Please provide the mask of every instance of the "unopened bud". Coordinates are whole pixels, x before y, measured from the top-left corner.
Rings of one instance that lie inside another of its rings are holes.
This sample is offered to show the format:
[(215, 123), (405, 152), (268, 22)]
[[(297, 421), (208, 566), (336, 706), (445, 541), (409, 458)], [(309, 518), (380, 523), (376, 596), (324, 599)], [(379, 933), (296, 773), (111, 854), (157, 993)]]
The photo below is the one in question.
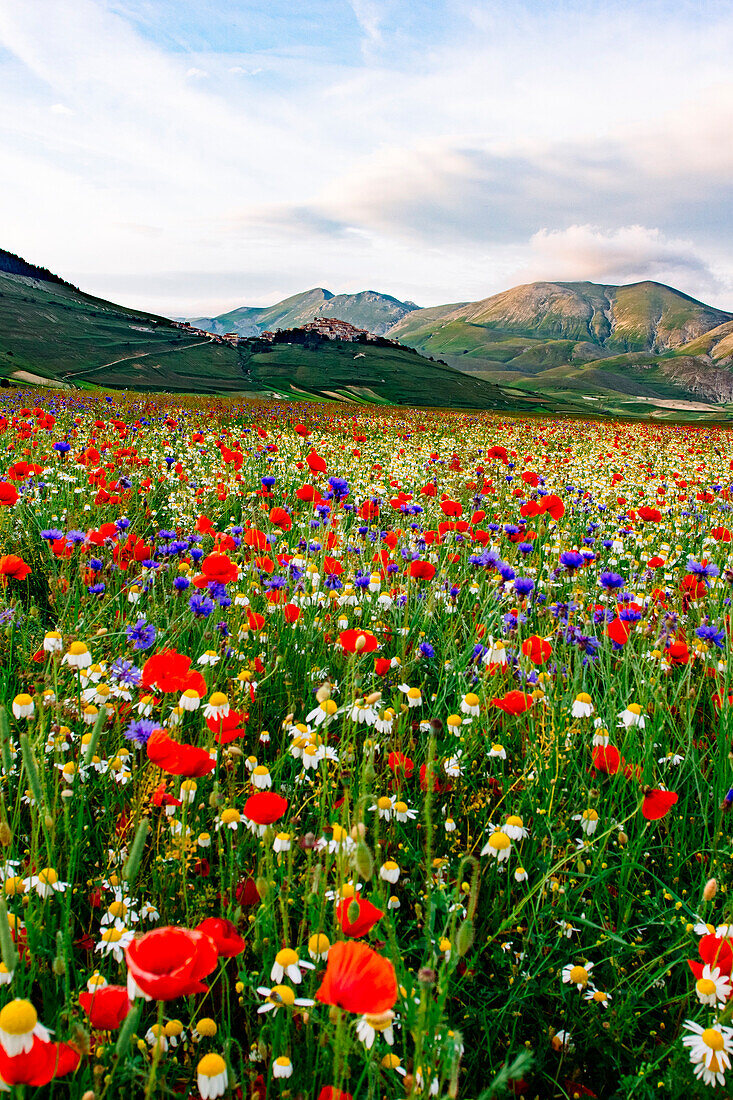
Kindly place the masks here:
[(331, 698), (331, 684), (327, 681), (316, 691), (316, 699), (318, 703), (322, 703)]
[(357, 638), (355, 642), (354, 649), (356, 653), (361, 652), (367, 644), (367, 640), (364, 634), (360, 634)]
[(354, 855), (354, 865), (360, 876), (369, 882), (373, 875), (373, 860), (372, 855), (368, 847), (363, 840), (359, 840)]
[(711, 901), (716, 896), (718, 889), (718, 884), (716, 878), (711, 878), (706, 882), (703, 892), (703, 897), (705, 901)]
[(360, 913), (360, 908), (358, 903), (355, 899), (350, 902), (347, 911), (347, 918), (350, 923), (354, 923), (359, 919)]
[(258, 876), (255, 883), (258, 894), (261, 900), (264, 900), (267, 896), (269, 892), (269, 885), (266, 878), (262, 876)]
[(367, 705), (373, 705), (380, 701), (382, 697), (382, 691), (376, 691), (367, 696), (366, 701)]
[(456, 937), (456, 948), (460, 957), (465, 956), (473, 944), (474, 940), (474, 932), (473, 923), (470, 917), (467, 917), (462, 923), (459, 928)]
[(618, 842), (620, 847), (625, 847), (628, 842), (628, 836), (624, 831), (620, 831), (618, 835)]
[(3, 820), (0, 824), (0, 843), (5, 847), (11, 846), (12, 841), (12, 832), (7, 822)]
[(350, 832), (351, 840), (357, 841), (364, 838), (366, 834), (366, 826), (362, 821), (352, 826)]

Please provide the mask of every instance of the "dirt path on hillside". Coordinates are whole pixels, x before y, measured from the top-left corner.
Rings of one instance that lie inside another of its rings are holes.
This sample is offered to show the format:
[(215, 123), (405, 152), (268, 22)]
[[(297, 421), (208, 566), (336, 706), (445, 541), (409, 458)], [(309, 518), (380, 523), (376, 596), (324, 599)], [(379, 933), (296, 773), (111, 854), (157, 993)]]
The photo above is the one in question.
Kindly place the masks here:
[[(158, 356), (182, 351), (192, 347), (200, 346), (202, 341), (198, 340), (191, 344), (180, 347), (157, 350), (146, 352), (134, 353), (95, 367), (79, 371), (68, 373), (64, 376), (67, 381), (88, 376), (124, 361), (139, 359), (153, 355)], [(205, 342), (211, 343), (213, 339), (209, 338)]]

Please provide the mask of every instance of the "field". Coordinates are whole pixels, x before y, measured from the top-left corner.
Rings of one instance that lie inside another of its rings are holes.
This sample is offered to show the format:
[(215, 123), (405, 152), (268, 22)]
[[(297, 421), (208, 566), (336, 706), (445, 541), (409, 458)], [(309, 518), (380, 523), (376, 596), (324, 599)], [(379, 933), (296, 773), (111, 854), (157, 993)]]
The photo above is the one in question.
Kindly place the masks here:
[(95, 1099), (184, 1096), (337, 1100), (416, 1097), (667, 1098), (727, 1095), (733, 1040), (731, 874), (733, 688), (729, 663), (732, 541), (733, 436), (728, 428), (349, 404), (35, 389), (3, 391), (0, 401), (0, 762), (0, 1079), (17, 1094)]

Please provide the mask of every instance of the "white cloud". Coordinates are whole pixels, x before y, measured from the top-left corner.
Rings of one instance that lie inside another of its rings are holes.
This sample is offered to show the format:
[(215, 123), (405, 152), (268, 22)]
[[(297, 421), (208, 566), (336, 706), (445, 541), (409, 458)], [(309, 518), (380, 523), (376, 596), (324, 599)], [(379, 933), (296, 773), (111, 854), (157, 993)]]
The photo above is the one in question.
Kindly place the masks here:
[[(561, 6), (447, 1), (453, 16), (445, 34), (409, 41), (401, 22), (405, 7), (390, 0), (351, 0), (363, 51), (352, 40), (328, 50), (321, 39), (331, 7), (312, 4), (313, 35), (300, 45), (280, 46), (277, 19), (288, 15), (272, 0), (271, 42), (257, 49), (244, 34), (220, 51), (187, 52), (185, 31), (170, 25), (170, 49), (140, 31), (121, 0), (38, 0), (24, 5), (0, 2), (0, 154), (3, 164), (0, 242), (94, 289), (116, 269), (130, 304), (193, 312), (197, 294), (210, 312), (214, 296), (272, 300), (312, 284), (357, 291), (369, 285), (424, 304), (487, 295), (519, 272), (543, 271), (547, 277), (675, 277), (689, 294), (716, 289), (733, 307), (733, 145), (725, 139), (733, 124), (733, 88), (728, 61), (733, 40), (733, 9), (710, 3), (705, 18), (683, 17), (695, 5), (660, 19), (660, 3), (574, 7), (573, 22)], [(232, 271), (236, 290), (198, 289), (196, 280)], [(233, 80), (266, 72), (263, 80)]]

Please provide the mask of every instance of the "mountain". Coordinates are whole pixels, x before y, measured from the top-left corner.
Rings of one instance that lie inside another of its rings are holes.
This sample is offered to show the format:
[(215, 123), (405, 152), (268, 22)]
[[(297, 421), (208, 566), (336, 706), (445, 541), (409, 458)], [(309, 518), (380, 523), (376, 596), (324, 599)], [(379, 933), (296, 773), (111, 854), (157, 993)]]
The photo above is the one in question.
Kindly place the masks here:
[(616, 353), (634, 351), (660, 353), (674, 349), (733, 319), (733, 314), (711, 307), (663, 284), (648, 281), (622, 286), (605, 285), (588, 282), (539, 282), (522, 285), (476, 302), (413, 311), (392, 326), (388, 335), (430, 354), (445, 357), (463, 369), (455, 357), (464, 356), (481, 361), (481, 365), (504, 370), (542, 368), (562, 362), (584, 361)]
[(47, 270), (0, 250), (0, 378), (23, 383), (52, 384), (70, 387), (108, 386), (140, 391), (230, 393), (252, 398), (270, 396), (291, 399), (319, 399), (484, 409), (555, 408), (523, 393), (513, 397), (494, 384), (462, 374), (445, 365), (431, 362), (413, 349), (399, 346), (325, 341), (309, 348), (287, 343), (270, 346), (260, 341), (246, 341), (234, 347), (215, 336), (192, 336), (167, 318), (128, 308), (88, 295)]
[(215, 317), (190, 319), (190, 324), (213, 333), (236, 332), (245, 337), (257, 336), (264, 331), (300, 327), (318, 317), (336, 317), (381, 336), (406, 315), (418, 309), (414, 302), (403, 302), (391, 296), (373, 291), (364, 291), (354, 294), (335, 294), (322, 288), (315, 288), (292, 296), (269, 307), (240, 307)]

